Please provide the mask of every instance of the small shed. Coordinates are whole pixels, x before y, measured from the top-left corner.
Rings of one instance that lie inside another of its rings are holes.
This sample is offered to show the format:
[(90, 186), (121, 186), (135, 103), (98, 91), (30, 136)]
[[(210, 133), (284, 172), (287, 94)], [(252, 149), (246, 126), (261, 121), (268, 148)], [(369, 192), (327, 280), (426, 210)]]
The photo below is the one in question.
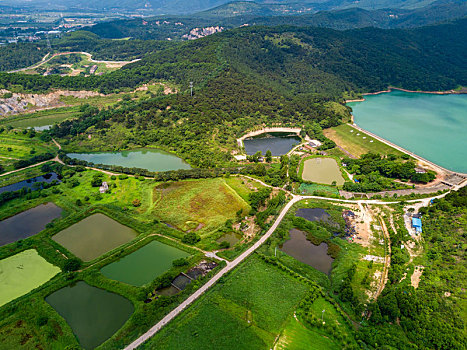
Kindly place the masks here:
[(316, 140), (310, 140), (308, 144), (310, 144), (308, 145), (314, 148), (320, 147), (323, 144), (320, 141)]
[(107, 182), (104, 181), (102, 184), (102, 185), (99, 189), (100, 193), (105, 193), (107, 192), (109, 188)]
[(422, 222), (420, 218), (414, 217), (412, 219), (412, 226), (416, 231), (417, 233), (421, 233), (422, 231)]

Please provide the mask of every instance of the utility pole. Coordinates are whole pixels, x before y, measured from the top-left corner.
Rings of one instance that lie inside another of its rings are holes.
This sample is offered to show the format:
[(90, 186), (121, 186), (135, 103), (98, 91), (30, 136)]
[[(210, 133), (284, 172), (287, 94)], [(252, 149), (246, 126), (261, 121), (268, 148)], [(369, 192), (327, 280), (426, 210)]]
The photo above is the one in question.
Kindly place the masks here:
[(277, 255), (277, 245), (275, 248), (275, 258)]
[(190, 82), (190, 84), (191, 96), (193, 96), (193, 82)]
[(325, 309), (323, 309), (322, 312), (322, 323), (325, 324), (324, 319), (324, 315)]

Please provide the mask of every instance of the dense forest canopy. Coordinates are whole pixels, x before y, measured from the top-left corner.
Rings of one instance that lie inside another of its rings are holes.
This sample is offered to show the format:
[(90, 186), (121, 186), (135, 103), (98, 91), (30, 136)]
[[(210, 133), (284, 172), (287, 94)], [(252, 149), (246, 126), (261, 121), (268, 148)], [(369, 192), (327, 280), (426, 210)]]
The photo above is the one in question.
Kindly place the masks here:
[(133, 88), (139, 84), (155, 80), (166, 80), (186, 85), (193, 80), (197, 88), (228, 72), (234, 72), (286, 95), (309, 93), (319, 94), (329, 97), (339, 97), (347, 91), (373, 91), (385, 89), (389, 85), (415, 90), (444, 90), (467, 84), (467, 59), (464, 53), (467, 52), (467, 18), (453, 23), (407, 30), (386, 30), (371, 28), (343, 31), (319, 28), (275, 27), (247, 27), (216, 34), (202, 39), (171, 45), (147, 56), (139, 62), (128, 65), (117, 71), (104, 76), (79, 77), (33, 76), (18, 74), (1, 74), (1, 83), (7, 88), (12, 85), (20, 85), (30, 91), (44, 91), (51, 88), (80, 89), (93, 89), (106, 93), (125, 88)]

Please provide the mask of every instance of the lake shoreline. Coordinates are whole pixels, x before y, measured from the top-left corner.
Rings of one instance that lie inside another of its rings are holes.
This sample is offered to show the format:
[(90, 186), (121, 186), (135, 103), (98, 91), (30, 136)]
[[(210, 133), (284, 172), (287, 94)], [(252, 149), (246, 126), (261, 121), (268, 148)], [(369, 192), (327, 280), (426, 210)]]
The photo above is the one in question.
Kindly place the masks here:
[[(436, 94), (434, 95), (449, 95), (453, 94), (458, 95), (463, 94), (467, 94), (467, 89), (465, 89), (458, 91), (454, 90), (438, 91), (419, 91), (409, 90), (401, 88), (393, 87), (389, 86), (387, 90), (378, 91), (376, 92), (366, 93), (362, 93), (362, 96), (366, 96), (377, 95), (385, 93), (388, 93), (394, 90), (396, 90), (411, 93)], [(360, 102), (364, 102), (366, 98), (362, 97), (364, 98), (358, 99), (345, 100), (345, 103)]]

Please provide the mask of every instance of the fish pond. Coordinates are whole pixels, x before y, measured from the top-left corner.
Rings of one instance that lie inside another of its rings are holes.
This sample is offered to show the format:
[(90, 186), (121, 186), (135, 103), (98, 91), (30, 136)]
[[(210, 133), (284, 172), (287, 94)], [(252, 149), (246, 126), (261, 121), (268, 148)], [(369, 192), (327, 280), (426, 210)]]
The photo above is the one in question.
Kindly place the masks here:
[(76, 336), (81, 346), (86, 349), (93, 349), (104, 342), (120, 329), (129, 318), (134, 310), (132, 303), (127, 299), (121, 296), (89, 285), (82, 281), (80, 281), (74, 285), (65, 287), (46, 297), (46, 301), (64, 318), (69, 325)]
[(412, 93), (400, 91), (394, 91), (375, 95), (367, 95), (364, 102), (355, 102), (347, 104), (353, 109), (354, 120), (357, 125), (422, 157), (453, 171), (467, 173), (467, 139), (464, 134), (467, 129), (467, 94), (461, 94), (442, 95), (421, 93)]
[(317, 158), (312, 158), (304, 160), (303, 168), (302, 177), (304, 181), (306, 181), (331, 185), (334, 181), (339, 186), (343, 185), (345, 181), (342, 175), (338, 164), (336, 160), (332, 158), (323, 158), (319, 157)]
[(24, 188), (30, 188), (34, 190), (41, 188), (40, 183), (50, 183), (54, 180), (60, 182), (57, 173), (53, 172), (51, 173), (35, 177), (25, 180), (6, 186), (0, 188), (0, 193), (20, 190)]
[(291, 136), (285, 135), (278, 133), (266, 133), (256, 137), (248, 138), (243, 141), (245, 149), (247, 155), (253, 155), (260, 150), (264, 156), (269, 149), (273, 156), (280, 156), (288, 153), (292, 148), (300, 143), (300, 138), (296, 136)]
[(296, 259), (326, 274), (329, 274), (332, 268), (333, 258), (327, 254), (328, 246), (325, 242), (315, 246), (311, 241), (307, 240), (306, 233), (300, 230), (294, 228), (289, 231), (290, 237), (280, 248), (282, 251)]
[(330, 214), (327, 213), (324, 209), (320, 208), (301, 208), (296, 211), (296, 212), (295, 216), (303, 218), (309, 221), (321, 221), (330, 223), (332, 222)]
[(28, 293), (48, 281), (60, 272), (60, 268), (53, 265), (48, 262), (43, 258), (33, 249), (29, 249), (0, 261), (0, 306), (5, 304), (19, 297)]
[(133, 240), (138, 235), (134, 230), (102, 214), (98, 213), (92, 215), (61, 231), (52, 237), (52, 239), (63, 246), (75, 255), (84, 261), (89, 261), (97, 258), (105, 253)]
[(97, 164), (113, 165), (131, 168), (140, 168), (155, 172), (159, 172), (184, 169), (191, 169), (190, 165), (182, 160), (182, 159), (170, 153), (156, 149), (138, 149), (129, 151), (113, 152), (87, 153), (71, 153), (67, 154), (70, 158), (74, 158)]
[(35, 207), (0, 221), (0, 246), (1, 246), (24, 239), (36, 234), (45, 229), (46, 225), (55, 219), (60, 218), (63, 209), (50, 202)]
[(143, 247), (117, 261), (106, 266), (101, 269), (102, 274), (108, 278), (116, 280), (132, 285), (141, 286), (153, 280), (171, 268), (174, 260), (181, 258), (187, 258), (189, 254), (179, 249), (157, 241), (152, 241)]

